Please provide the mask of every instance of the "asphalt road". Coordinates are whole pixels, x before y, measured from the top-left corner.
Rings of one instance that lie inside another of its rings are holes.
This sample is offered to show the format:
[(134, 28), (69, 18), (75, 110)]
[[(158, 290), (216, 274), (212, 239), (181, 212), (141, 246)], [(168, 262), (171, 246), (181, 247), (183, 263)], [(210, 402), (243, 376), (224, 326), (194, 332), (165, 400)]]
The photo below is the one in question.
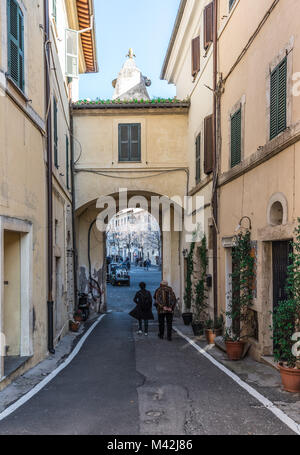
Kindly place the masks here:
[(133, 306), (132, 300), (139, 281), (146, 281), (151, 291), (158, 285), (160, 278), (159, 272), (155, 271), (144, 272), (139, 270), (132, 273), (132, 284), (130, 288), (109, 287), (109, 309), (113, 311), (105, 317), (92, 333), (74, 360), (42, 390), (14, 413), (0, 423), (0, 434), (84, 434), (128, 435), (149, 434), (153, 435), (260, 434), (292, 434), (288, 428), (258, 402), (177, 335), (174, 335), (172, 343), (158, 339), (156, 322), (150, 324), (149, 337), (136, 335), (137, 325), (127, 314)]

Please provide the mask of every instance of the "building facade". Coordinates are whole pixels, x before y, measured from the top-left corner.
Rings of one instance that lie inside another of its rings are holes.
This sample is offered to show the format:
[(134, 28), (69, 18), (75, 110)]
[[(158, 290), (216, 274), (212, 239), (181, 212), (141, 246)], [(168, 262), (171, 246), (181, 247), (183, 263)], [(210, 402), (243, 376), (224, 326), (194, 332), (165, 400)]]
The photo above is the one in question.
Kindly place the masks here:
[[(103, 197), (111, 197), (115, 206), (115, 214), (124, 209), (142, 208), (147, 211), (151, 211), (151, 198), (165, 198), (171, 206), (171, 219), (173, 219), (174, 204), (171, 199), (178, 195), (183, 200), (187, 190), (188, 170), (186, 158), (187, 142), (187, 127), (189, 103), (184, 101), (154, 100), (144, 99), (149, 81), (137, 67), (133, 53), (131, 49), (122, 70), (114, 84), (120, 97), (110, 102), (98, 100), (92, 101), (81, 101), (73, 104), (74, 134), (81, 142), (82, 152), (75, 166), (76, 214), (76, 227), (79, 258), (79, 288), (86, 291), (91, 280), (97, 280), (105, 295), (105, 231), (99, 231), (96, 224), (98, 216), (103, 209)], [(179, 263), (182, 259), (179, 231), (175, 231), (172, 221), (169, 229), (164, 227), (162, 204), (154, 215), (162, 231), (162, 274), (174, 287), (178, 296), (182, 295)]]
[[(207, 274), (215, 278), (213, 263), (213, 233), (214, 225), (212, 207), (213, 175), (213, 108), (214, 104), (213, 87), (213, 12), (213, 2), (205, 0), (188, 0), (181, 2), (162, 71), (161, 78), (175, 84), (177, 97), (190, 100), (187, 135), (188, 137), (187, 160), (189, 171), (188, 195), (193, 198), (193, 211), (197, 210), (195, 201), (197, 197), (201, 202), (199, 210), (203, 212), (203, 225), (201, 229), (207, 238), (208, 256), (208, 263)], [(182, 232), (182, 248), (185, 253), (185, 258), (182, 264), (182, 288), (185, 289), (187, 264), (187, 255), (191, 245), (186, 240), (186, 232)], [(214, 304), (213, 283), (211, 280), (207, 289), (207, 297), (208, 311), (200, 317), (206, 318), (208, 313), (213, 318), (215, 311)], [(201, 273), (201, 269), (197, 255), (195, 254), (195, 268), (192, 280), (194, 289)], [(196, 252), (200, 242), (196, 242)]]
[(220, 145), (219, 174), (219, 230), (219, 290), (221, 311), (226, 312), (231, 289), (232, 258), (231, 253), (238, 225), (247, 228), (251, 227), (251, 237), (256, 260), (256, 278), (253, 307), (254, 332), (250, 339), (252, 356), (259, 360), (273, 353), (272, 330), (272, 313), (280, 299), (284, 298), (289, 254), (289, 243), (294, 237), (294, 232), (300, 212), (299, 185), (299, 140), (300, 98), (294, 86), (300, 60), (300, 45), (298, 33), (298, 22), (299, 2), (291, 0), (282, 1), (264, 0), (257, 2), (220, 0), (218, 20), (219, 89), (220, 121), (218, 136)]
[[(0, 5), (0, 174), (0, 320), (1, 343), (0, 388), (45, 357), (49, 349), (49, 334), (54, 346), (67, 331), (69, 318), (74, 309), (74, 264), (73, 259), (71, 151), (69, 101), (77, 96), (79, 72), (97, 71), (93, 29), (87, 31), (85, 42), (77, 32), (85, 27), (83, 22), (93, 16), (93, 3), (61, 0), (54, 1), (34, 2), (26, 0), (1, 0)], [(68, 30), (73, 37), (73, 44), (79, 44), (73, 55), (73, 66), (70, 72), (70, 50)], [(49, 300), (53, 301), (52, 310), (53, 327), (49, 326)], [(53, 240), (49, 251), (49, 234)]]

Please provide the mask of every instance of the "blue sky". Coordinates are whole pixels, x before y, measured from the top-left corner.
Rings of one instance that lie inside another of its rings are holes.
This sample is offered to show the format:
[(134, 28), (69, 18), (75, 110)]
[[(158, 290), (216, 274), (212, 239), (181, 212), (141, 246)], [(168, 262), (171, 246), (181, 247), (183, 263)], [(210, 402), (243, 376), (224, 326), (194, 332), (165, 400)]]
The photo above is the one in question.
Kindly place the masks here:
[(143, 74), (152, 80), (152, 84), (148, 91), (150, 96), (175, 97), (175, 87), (160, 79), (160, 73), (179, 5), (180, 0), (94, 0), (95, 10), (98, 60), (99, 64), (99, 74), (80, 75), (80, 99), (87, 98), (94, 99), (98, 97), (108, 99), (113, 95), (112, 80), (116, 78), (125, 60), (126, 55), (131, 46), (135, 52), (137, 66), (142, 70)]

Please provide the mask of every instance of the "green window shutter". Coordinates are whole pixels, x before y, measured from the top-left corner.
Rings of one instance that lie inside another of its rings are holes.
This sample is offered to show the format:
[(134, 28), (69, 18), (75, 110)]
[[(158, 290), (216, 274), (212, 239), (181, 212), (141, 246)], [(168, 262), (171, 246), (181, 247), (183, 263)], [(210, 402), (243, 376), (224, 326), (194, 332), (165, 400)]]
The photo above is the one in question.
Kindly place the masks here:
[(199, 134), (196, 139), (196, 144), (195, 142), (196, 148), (196, 183), (197, 185), (200, 181), (200, 175), (201, 170), (200, 161), (201, 141), (201, 135)]
[(24, 89), (24, 19), (23, 14), (19, 6), (15, 0), (7, 0), (7, 8), (8, 30), (8, 72), (10, 76), (17, 85), (23, 92)]
[(241, 109), (239, 109), (231, 118), (231, 167), (235, 166), (241, 162)]
[(121, 124), (123, 125), (119, 125), (119, 161), (129, 161), (130, 153), (130, 146), (129, 142), (130, 138), (130, 132), (129, 125), (125, 124)]
[(58, 132), (57, 113), (57, 103), (55, 97), (53, 97), (53, 122), (54, 142), (54, 163), (57, 168), (58, 168)]
[(130, 161), (135, 161), (137, 162), (141, 160), (141, 125), (139, 124), (134, 124), (130, 125)]
[(273, 71), (271, 74), (270, 89), (270, 138), (271, 140), (277, 136), (277, 135), (285, 130), (287, 125), (286, 120), (287, 112), (286, 114), (287, 92), (287, 59), (285, 58)]
[(68, 189), (70, 189), (69, 176), (70, 165), (69, 158), (69, 139), (67, 134), (66, 137), (66, 185)]
[(119, 161), (123, 162), (132, 161), (137, 162), (141, 160), (141, 124), (119, 124)]

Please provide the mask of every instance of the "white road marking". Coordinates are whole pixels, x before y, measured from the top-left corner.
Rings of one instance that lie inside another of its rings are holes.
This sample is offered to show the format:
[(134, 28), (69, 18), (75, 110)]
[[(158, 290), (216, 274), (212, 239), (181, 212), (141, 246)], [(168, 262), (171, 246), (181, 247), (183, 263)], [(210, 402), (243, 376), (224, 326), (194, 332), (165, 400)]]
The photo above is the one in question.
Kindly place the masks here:
[(53, 371), (44, 379), (18, 400), (4, 410), (0, 415), (0, 422), (14, 412), (28, 401), (47, 385), (53, 379), (65, 368), (66, 368), (75, 357), (81, 349), (86, 340), (105, 315), (104, 313), (97, 319), (80, 340), (74, 349), (71, 353), (62, 364)]
[(242, 380), (234, 373), (220, 363), (213, 357), (204, 350), (188, 337), (183, 334), (180, 330), (175, 327), (173, 327), (176, 332), (190, 344), (199, 352), (228, 376), (251, 395), (259, 401), (265, 408), (269, 410), (279, 419), (285, 424), (293, 431), (300, 436), (300, 425), (292, 419), (281, 410), (269, 400), (257, 391), (252, 387)]

